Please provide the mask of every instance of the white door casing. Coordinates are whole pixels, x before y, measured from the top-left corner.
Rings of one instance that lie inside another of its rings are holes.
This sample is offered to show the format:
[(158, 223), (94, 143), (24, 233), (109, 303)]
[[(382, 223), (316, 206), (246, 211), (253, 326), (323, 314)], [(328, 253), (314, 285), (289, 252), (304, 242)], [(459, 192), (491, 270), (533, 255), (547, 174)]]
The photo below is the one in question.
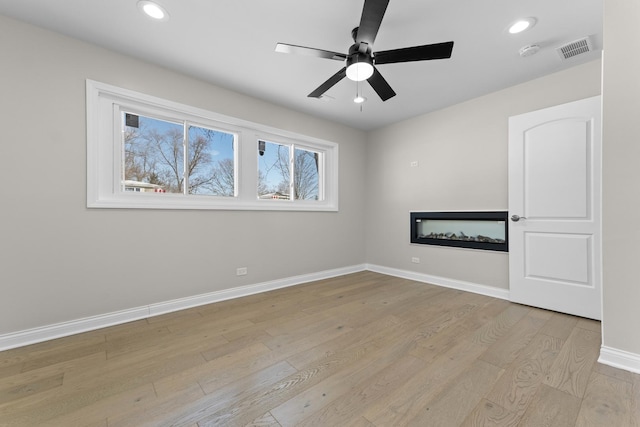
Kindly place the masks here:
[(512, 218), (509, 225), (509, 263), (510, 299), (516, 302), (595, 319), (601, 318), (601, 96), (590, 98), (516, 116), (509, 118), (509, 214)]

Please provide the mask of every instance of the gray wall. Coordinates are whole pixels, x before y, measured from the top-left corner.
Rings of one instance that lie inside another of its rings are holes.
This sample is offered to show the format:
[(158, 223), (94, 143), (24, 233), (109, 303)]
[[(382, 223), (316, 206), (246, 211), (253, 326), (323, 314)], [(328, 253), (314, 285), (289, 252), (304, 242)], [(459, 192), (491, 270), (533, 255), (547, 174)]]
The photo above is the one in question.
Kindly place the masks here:
[[(256, 283), (364, 263), (364, 227), (360, 219), (364, 207), (365, 133), (317, 119), (198, 81), (152, 65), (0, 16), (0, 76), (0, 115), (3, 125), (0, 147), (0, 199), (3, 205), (0, 226), (0, 334)], [(85, 82), (87, 78), (262, 124), (335, 142), (340, 145), (340, 211), (336, 213), (137, 210), (99, 210), (86, 208), (86, 157)], [(236, 278), (235, 268), (248, 266), (249, 275)]]
[[(508, 209), (508, 157), (508, 117), (527, 112), (600, 94), (601, 84), (601, 62), (597, 60), (441, 110), (389, 126), (371, 133), (367, 145), (367, 222), (366, 233), (367, 263), (500, 288), (508, 289), (508, 255), (504, 253), (463, 249), (409, 245), (409, 211), (504, 210)], [(420, 264), (411, 263), (411, 257), (420, 257)], [(419, 163), (418, 167), (409, 166), (415, 161)]]
[[(638, 124), (640, 111), (640, 58), (629, 52), (637, 52), (640, 47), (640, 3), (636, 1), (605, 0), (604, 31), (603, 98), (603, 280), (603, 345), (640, 355), (640, 334), (637, 329), (640, 324), (640, 276), (637, 271), (640, 258), (640, 228), (637, 220), (640, 207), (640, 133)], [(640, 359), (637, 364), (640, 370)]]

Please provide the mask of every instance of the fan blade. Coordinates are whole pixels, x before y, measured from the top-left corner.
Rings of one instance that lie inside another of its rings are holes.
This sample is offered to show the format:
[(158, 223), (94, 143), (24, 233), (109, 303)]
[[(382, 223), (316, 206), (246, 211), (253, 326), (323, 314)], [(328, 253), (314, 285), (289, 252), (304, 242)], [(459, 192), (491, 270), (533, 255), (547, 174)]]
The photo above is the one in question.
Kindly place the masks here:
[(346, 66), (339, 71), (322, 84), (316, 89), (308, 95), (308, 97), (319, 98), (328, 90), (344, 78), (346, 77)]
[(374, 66), (374, 72), (372, 76), (367, 80), (371, 86), (383, 101), (385, 101), (391, 98), (397, 94), (394, 91), (383, 77)]
[(282, 43), (277, 43), (275, 50), (276, 52), (285, 53), (295, 54), (336, 60), (341, 61), (346, 60), (347, 56), (346, 54), (318, 49), (307, 47), (288, 44)]
[(358, 43), (362, 42), (366, 43), (372, 47), (376, 37), (386, 10), (389, 2), (389, 0), (365, 0), (362, 14), (355, 41)]
[(454, 41), (427, 45), (404, 48), (378, 52), (374, 52), (374, 60), (375, 64), (383, 64), (405, 62), (451, 58)]

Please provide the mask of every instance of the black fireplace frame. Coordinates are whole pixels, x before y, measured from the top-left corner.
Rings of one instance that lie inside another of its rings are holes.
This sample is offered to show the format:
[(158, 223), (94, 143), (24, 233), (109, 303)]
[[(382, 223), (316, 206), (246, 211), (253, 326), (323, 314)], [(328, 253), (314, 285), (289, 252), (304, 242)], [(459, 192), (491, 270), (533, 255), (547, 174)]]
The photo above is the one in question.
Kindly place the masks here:
[[(508, 211), (458, 211), (456, 212), (411, 212), (410, 217), (411, 243), (418, 244), (444, 246), (508, 252), (509, 237), (508, 234)], [(459, 220), (504, 221), (505, 231), (505, 243), (486, 242), (462, 240), (456, 240), (418, 237), (418, 223), (424, 219)]]

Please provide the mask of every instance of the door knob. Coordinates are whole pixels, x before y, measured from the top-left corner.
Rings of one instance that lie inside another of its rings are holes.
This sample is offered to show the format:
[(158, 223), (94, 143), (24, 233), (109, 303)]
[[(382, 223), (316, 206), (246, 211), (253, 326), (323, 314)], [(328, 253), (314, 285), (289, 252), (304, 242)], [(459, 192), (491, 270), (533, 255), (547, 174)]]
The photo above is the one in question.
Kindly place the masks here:
[(513, 222), (517, 222), (521, 219), (526, 219), (526, 217), (522, 217), (518, 215), (513, 215), (512, 214), (511, 219)]

